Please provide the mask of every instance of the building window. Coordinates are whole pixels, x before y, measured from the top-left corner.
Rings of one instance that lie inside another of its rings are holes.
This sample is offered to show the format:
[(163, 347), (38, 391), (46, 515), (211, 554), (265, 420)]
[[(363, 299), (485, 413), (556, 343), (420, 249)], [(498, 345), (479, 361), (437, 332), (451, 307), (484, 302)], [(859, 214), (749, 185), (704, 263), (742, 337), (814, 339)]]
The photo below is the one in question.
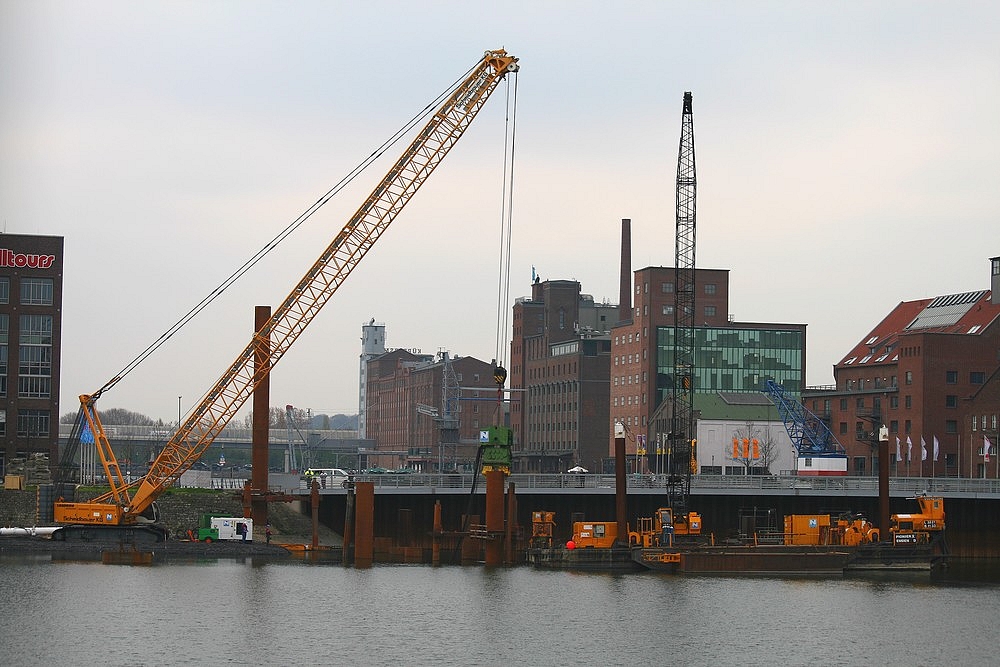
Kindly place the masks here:
[(841, 435), (845, 435), (848, 433), (848, 429), (847, 422), (840, 422), (839, 425), (839, 431)]
[(958, 380), (958, 371), (952, 370), (948, 370), (950, 371), (946, 371), (946, 384), (957, 384)]
[(663, 315), (673, 315), (674, 311), (674, 306), (672, 305), (663, 305), (662, 312)]
[(904, 397), (904, 404), (906, 409), (910, 409), (912, 406), (912, 398), (909, 394)]
[(956, 434), (958, 431), (957, 420), (945, 420), (945, 434)]
[(977, 428), (978, 419), (976, 415), (972, 415), (971, 427), (971, 431), (976, 432)]
[(20, 285), (20, 303), (26, 305), (52, 305), (53, 301), (53, 280), (50, 278), (22, 278)]
[(947, 408), (956, 408), (958, 405), (958, 399), (957, 395), (947, 395), (946, 397), (945, 404)]
[(841, 400), (840, 398), (840, 410), (842, 411), (846, 411), (848, 406), (848, 402), (846, 398), (842, 398)]
[(704, 313), (705, 317), (715, 317), (716, 313), (716, 306), (705, 306)]
[(911, 430), (911, 420), (905, 420), (904, 425), (905, 432), (906, 434), (910, 434)]
[(865, 406), (865, 401), (863, 397), (856, 399), (856, 409), (861, 410), (863, 410)]
[(20, 315), (20, 340), (21, 344), (35, 345), (51, 345), (52, 341), (52, 315)]
[(894, 395), (890, 397), (890, 408), (893, 409), (897, 409), (899, 406), (898, 395)]
[(912, 383), (912, 371), (906, 371), (905, 374), (905, 379), (904, 381), (906, 385), (911, 385)]
[(981, 371), (974, 371), (970, 372), (969, 379), (970, 384), (980, 385), (985, 383), (985, 373)]
[(9, 304), (9, 295), (10, 285), (9, 278), (3, 276), (0, 280), (0, 304)]
[(664, 282), (661, 286), (662, 293), (674, 293), (674, 284), (671, 282)]
[(899, 429), (898, 421), (896, 420), (892, 420), (889, 425), (889, 429), (891, 433), (898, 433)]
[(704, 293), (707, 295), (716, 295), (717, 286), (714, 284), (704, 284)]
[(29, 438), (38, 436), (40, 437), (49, 435), (49, 412), (45, 410), (22, 410), (18, 412), (17, 421), (17, 436)]

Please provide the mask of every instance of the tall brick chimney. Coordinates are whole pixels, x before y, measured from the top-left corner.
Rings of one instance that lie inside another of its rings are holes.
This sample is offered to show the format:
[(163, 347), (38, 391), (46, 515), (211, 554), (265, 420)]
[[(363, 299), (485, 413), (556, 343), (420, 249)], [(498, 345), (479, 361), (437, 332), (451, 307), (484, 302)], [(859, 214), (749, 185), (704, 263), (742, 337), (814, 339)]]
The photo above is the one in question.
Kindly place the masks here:
[(631, 250), (630, 219), (622, 219), (620, 279), (619, 323), (629, 322), (632, 320), (631, 289), (632, 276), (631, 271)]

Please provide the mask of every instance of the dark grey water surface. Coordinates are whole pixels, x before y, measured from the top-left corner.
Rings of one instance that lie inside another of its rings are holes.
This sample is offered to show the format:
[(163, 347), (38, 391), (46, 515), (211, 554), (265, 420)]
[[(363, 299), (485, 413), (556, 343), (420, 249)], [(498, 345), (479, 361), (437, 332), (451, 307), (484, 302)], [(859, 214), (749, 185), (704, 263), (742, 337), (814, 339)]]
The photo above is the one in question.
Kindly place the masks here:
[(1000, 659), (996, 625), (1000, 604), (1000, 582), (995, 568), (955, 568), (943, 578), (853, 579), (708, 578), (649, 574), (587, 574), (518, 568), (489, 570), (479, 567), (378, 566), (365, 570), (290, 562), (213, 561), (135, 566), (53, 561), (46, 557), (12, 556), (0, 558), (0, 588), (4, 598), (0, 624), (0, 664), (13, 665), (877, 665), (999, 665)]

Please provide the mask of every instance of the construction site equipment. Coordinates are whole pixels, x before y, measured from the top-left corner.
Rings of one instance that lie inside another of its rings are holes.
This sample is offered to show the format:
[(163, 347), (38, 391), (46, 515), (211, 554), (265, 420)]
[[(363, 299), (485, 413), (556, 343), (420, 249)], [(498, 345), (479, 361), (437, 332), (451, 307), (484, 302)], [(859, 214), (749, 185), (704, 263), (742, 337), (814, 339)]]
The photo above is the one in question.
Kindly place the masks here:
[(788, 395), (783, 387), (770, 379), (766, 379), (762, 390), (776, 406), (797, 454), (796, 465), (796, 474), (803, 476), (847, 476), (847, 457), (845, 448), (839, 443), (825, 422), (806, 408), (802, 403)]
[(124, 478), (95, 406), (102, 393), (122, 379), (119, 374), (94, 393), (80, 396), (82, 423), (93, 435), (97, 452), (111, 488), (108, 492), (88, 502), (55, 502), (54, 515), (56, 523), (88, 527), (122, 527), (156, 519), (154, 501), (200, 458), (279, 360), (319, 312), (464, 133), (505, 75), (517, 71), (517, 59), (500, 50), (488, 51), (447, 98), (369, 196), (244, 349), (182, 422), (140, 480), (130, 483)]
[(860, 516), (835, 518), (828, 514), (817, 515), (785, 515), (784, 520), (783, 544), (788, 545), (854, 546), (879, 542), (879, 531), (866, 519)]
[(217, 540), (230, 541), (252, 541), (253, 525), (251, 518), (237, 517), (223, 517), (207, 514), (200, 517), (198, 530), (195, 537), (197, 541), (209, 543)]
[(531, 546), (534, 548), (552, 548), (553, 542), (555, 523), (554, 517), (555, 513), (551, 511), (533, 511), (532, 516), (532, 531)]
[(893, 545), (919, 544), (931, 542), (944, 534), (945, 526), (945, 514), (943, 497), (915, 496), (920, 509), (920, 513), (912, 513), (892, 514), (891, 519), (890, 532)]
[(617, 539), (617, 522), (612, 521), (608, 522), (573, 522), (572, 548), (589, 548), (610, 549)]
[(700, 514), (693, 511), (675, 514), (673, 507), (658, 508), (652, 517), (640, 517), (637, 521), (636, 530), (629, 532), (629, 542), (631, 546), (639, 546), (644, 548), (659, 547), (671, 547), (680, 542), (688, 543), (701, 541), (702, 531), (702, 523)]
[(689, 497), (692, 471), (697, 471), (696, 450), (696, 416), (694, 412), (696, 331), (696, 196), (697, 186), (693, 123), (692, 94), (686, 91), (683, 96), (681, 126), (675, 187), (676, 202), (675, 213), (674, 320), (672, 330), (673, 342), (665, 365), (672, 369), (661, 388), (666, 394), (652, 416), (648, 449), (644, 445), (646, 436), (642, 433), (636, 448), (646, 448), (650, 471), (666, 474), (667, 504), (679, 512), (686, 510)]

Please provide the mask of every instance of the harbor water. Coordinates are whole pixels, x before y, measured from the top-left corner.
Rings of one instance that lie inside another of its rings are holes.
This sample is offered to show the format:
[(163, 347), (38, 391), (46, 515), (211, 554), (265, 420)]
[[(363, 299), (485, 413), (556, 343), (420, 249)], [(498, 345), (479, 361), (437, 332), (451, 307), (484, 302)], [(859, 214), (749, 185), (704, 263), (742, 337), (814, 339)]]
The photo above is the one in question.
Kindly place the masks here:
[(1000, 580), (996, 567), (954, 567), (942, 576), (804, 579), (671, 576), (651, 573), (617, 574), (545, 571), (528, 568), (441, 567), (380, 565), (366, 570), (293, 561), (213, 560), (129, 566), (55, 560), (48, 555), (0, 556), (0, 586), (4, 600), (0, 623), (1, 662), (10, 665), (567, 665), (1000, 665), (995, 626), (1000, 604)]

